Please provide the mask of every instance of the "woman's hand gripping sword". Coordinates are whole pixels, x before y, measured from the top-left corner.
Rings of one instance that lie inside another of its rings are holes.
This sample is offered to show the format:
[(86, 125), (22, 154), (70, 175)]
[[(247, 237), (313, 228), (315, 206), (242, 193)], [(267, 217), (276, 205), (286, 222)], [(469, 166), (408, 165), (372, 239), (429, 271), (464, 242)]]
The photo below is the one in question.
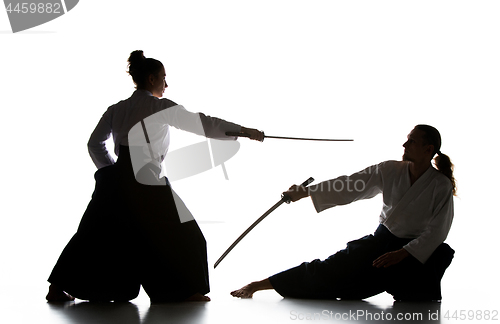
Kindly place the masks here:
[[(223, 254), (216, 262), (214, 266), (215, 269), (218, 265), (227, 255), (245, 236), (259, 223), (272, 212), (276, 209), (282, 204), (286, 202), (286, 203), (290, 203), (291, 199), (286, 193), (283, 193), (280, 201), (278, 202), (267, 211), (258, 219), (244, 232), (239, 236), (236, 240)], [(305, 187), (315, 180), (311, 177), (304, 182), (299, 186)]]

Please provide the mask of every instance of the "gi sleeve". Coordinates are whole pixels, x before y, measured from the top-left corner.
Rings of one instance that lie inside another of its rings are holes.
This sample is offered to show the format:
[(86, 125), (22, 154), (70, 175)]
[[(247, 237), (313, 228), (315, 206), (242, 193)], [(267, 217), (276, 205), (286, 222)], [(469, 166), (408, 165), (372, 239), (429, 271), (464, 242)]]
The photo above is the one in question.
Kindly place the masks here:
[(181, 105), (177, 105), (172, 107), (167, 108), (160, 111), (161, 117), (167, 124), (176, 128), (196, 134), (205, 137), (223, 140), (236, 139), (236, 137), (229, 137), (224, 133), (229, 132), (241, 132), (241, 126), (215, 117), (211, 117), (201, 113), (193, 113), (187, 110)]
[(101, 118), (96, 127), (91, 135), (87, 145), (90, 156), (94, 163), (98, 169), (114, 164), (115, 162), (113, 158), (106, 149), (105, 142), (111, 135), (111, 125), (110, 110), (108, 110)]
[(340, 205), (344, 205), (359, 200), (371, 198), (382, 192), (383, 186), (382, 175), (382, 171), (384, 167), (384, 161), (383, 163), (369, 167), (361, 171), (348, 176), (342, 176), (309, 187), (309, 193), (315, 208), (318, 213), (329, 208)]

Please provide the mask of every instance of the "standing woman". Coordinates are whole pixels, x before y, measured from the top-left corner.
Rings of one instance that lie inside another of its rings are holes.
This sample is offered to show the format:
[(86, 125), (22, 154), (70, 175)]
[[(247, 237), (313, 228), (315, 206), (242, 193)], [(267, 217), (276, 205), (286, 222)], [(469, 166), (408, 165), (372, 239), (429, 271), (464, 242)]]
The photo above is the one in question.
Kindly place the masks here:
[[(88, 145), (90, 155), (98, 170), (95, 174), (96, 187), (76, 233), (62, 252), (48, 280), (51, 284), (46, 299), (50, 301), (67, 301), (76, 298), (93, 301), (126, 301), (137, 298), (141, 284), (152, 302), (185, 301), (183, 300), (208, 301), (209, 281), (205, 239), (195, 220), (179, 214), (189, 212), (180, 199), (171, 188), (168, 179), (160, 177), (161, 163), (168, 150), (170, 138), (169, 126), (212, 138), (234, 140), (224, 134), (229, 131), (249, 133), (251, 139), (261, 141), (265, 138), (262, 132), (199, 113), (192, 113), (168, 99), (162, 97), (166, 87), (164, 66), (160, 61), (150, 58), (145, 58), (142, 51), (133, 51), (129, 58), (129, 70), (137, 89), (129, 98), (109, 107), (102, 117), (91, 136)], [(112, 135), (118, 160), (113, 159), (106, 149), (105, 142)], [(135, 145), (140, 141), (132, 130), (139, 125), (147, 144), (142, 147)], [(146, 159), (150, 161), (137, 171), (137, 161)]]

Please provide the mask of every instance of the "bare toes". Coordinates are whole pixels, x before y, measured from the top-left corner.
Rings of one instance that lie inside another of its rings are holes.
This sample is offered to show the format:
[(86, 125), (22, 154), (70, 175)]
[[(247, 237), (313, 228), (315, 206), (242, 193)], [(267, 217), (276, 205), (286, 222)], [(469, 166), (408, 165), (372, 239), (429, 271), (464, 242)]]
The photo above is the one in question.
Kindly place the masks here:
[(68, 294), (63, 292), (59, 293), (50, 293), (46, 296), (46, 300), (49, 302), (63, 302), (74, 301), (75, 299), (75, 298)]
[(186, 301), (202, 301), (207, 302), (212, 300), (207, 296), (197, 293), (193, 295), (185, 300)]
[(233, 297), (246, 298), (252, 298), (253, 293), (248, 292), (245, 288), (244, 288), (231, 292), (231, 294)]

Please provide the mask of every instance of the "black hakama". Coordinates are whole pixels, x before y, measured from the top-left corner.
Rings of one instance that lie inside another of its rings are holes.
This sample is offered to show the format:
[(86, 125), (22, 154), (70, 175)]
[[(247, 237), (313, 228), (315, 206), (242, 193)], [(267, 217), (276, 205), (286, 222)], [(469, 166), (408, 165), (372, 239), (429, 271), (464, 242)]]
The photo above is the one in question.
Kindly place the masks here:
[(195, 220), (181, 223), (168, 180), (164, 179), (165, 185), (158, 186), (142, 185), (135, 180), (128, 147), (120, 146), (120, 156), (116, 164), (99, 169), (95, 174), (96, 186), (90, 202), (83, 216), (77, 231), (61, 254), (48, 280), (69, 294), (80, 299), (102, 301), (126, 301), (137, 297), (141, 284), (153, 302), (181, 301), (196, 293), (205, 294), (209, 292), (208, 268), (205, 239)]
[(364, 299), (386, 291), (392, 295), (395, 300), (442, 300), (440, 282), (454, 255), (454, 251), (444, 242), (437, 248), (424, 265), (410, 255), (399, 263), (386, 268), (376, 268), (372, 266), (373, 261), (382, 255), (400, 249), (412, 239), (403, 239), (395, 237), (384, 225), (379, 225), (375, 233), (347, 243), (347, 247), (322, 261), (318, 259), (309, 262), (305, 262), (298, 266), (274, 275), (269, 278), (274, 289), (283, 297), (317, 299)]

